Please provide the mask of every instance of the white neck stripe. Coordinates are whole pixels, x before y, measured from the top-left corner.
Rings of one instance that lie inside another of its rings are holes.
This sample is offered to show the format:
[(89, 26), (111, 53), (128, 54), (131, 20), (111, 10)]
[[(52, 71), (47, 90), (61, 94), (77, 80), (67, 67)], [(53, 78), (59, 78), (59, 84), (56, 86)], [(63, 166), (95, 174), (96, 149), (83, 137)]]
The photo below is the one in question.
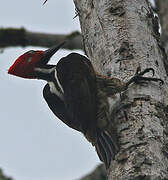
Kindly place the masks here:
[(58, 79), (57, 74), (57, 70), (55, 68), (55, 75), (54, 73), (56, 81), (62, 93), (63, 95), (64, 93), (64, 91)]
[(57, 95), (62, 101), (64, 101), (64, 97), (62, 93), (59, 92), (55, 86), (55, 84), (54, 83), (50, 81), (51, 82), (48, 82), (50, 88), (50, 92)]
[(50, 69), (40, 68), (35, 68), (35, 71), (41, 72), (47, 74), (51, 73), (56, 67), (54, 67)]

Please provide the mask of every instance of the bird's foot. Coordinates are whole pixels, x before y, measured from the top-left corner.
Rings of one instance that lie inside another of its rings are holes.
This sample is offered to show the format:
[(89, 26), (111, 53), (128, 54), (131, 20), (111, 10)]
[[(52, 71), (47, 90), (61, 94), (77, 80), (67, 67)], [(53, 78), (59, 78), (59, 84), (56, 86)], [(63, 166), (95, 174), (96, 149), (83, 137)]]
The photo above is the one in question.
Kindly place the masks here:
[(163, 80), (159, 78), (147, 77), (143, 77), (143, 75), (151, 71), (154, 77), (155, 72), (153, 68), (147, 68), (143, 71), (141, 73), (140, 67), (138, 67), (134, 76), (128, 81), (126, 85), (128, 87), (132, 82), (133, 84), (133, 82), (137, 84), (144, 83), (146, 81), (151, 81), (160, 82), (161, 85), (165, 84), (164, 83), (164, 81)]

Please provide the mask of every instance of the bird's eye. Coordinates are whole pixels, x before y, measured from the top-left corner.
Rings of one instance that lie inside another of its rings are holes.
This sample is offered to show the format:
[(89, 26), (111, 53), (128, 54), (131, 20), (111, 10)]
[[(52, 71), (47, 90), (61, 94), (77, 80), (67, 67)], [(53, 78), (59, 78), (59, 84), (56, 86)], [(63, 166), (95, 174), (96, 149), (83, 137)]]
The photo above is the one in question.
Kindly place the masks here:
[(32, 61), (32, 57), (28, 57), (30, 58), (27, 58), (27, 62), (31, 62)]
[(27, 52), (28, 58), (27, 57), (27, 62), (31, 62), (33, 55), (37, 52), (33, 50), (31, 50)]

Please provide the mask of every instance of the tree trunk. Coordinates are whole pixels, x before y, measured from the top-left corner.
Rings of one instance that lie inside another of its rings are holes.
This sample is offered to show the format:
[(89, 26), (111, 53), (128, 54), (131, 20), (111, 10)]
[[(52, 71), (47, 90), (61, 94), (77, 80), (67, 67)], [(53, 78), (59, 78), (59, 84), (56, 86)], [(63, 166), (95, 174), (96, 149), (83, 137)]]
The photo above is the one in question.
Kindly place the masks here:
[(105, 166), (102, 164), (98, 166), (93, 170), (95, 171), (93, 171), (89, 174), (80, 179), (81, 180), (106, 180), (106, 173)]
[(148, 67), (155, 69), (155, 77), (163, 79), (165, 83), (162, 87), (158, 83), (153, 82), (143, 85), (134, 84), (115, 101), (113, 98), (109, 107), (113, 108), (115, 103), (120, 102), (117, 106), (116, 114), (110, 115), (113, 117), (112, 124), (115, 121), (119, 138), (120, 150), (112, 162), (108, 172), (108, 180), (155, 179), (168, 179), (168, 106), (167, 75), (162, 60), (164, 56), (159, 43), (160, 38), (157, 25), (157, 18), (155, 18), (151, 7), (147, 0), (74, 0), (75, 5), (78, 12), (85, 49), (87, 55), (91, 60), (96, 70), (101, 74), (114, 76), (126, 81), (135, 73), (136, 68), (140, 66), (142, 70)]

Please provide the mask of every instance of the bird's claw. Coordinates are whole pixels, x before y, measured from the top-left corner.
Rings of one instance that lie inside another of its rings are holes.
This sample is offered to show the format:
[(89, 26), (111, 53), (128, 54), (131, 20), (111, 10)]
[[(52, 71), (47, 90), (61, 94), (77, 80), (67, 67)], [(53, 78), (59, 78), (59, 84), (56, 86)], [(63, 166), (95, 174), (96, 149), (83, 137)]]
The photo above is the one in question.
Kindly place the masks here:
[(152, 71), (152, 76), (156, 75), (155, 74), (155, 72), (153, 68), (146, 68), (145, 70), (141, 72), (141, 70), (140, 66), (139, 66), (136, 71), (136, 75), (142, 76), (147, 73), (151, 71)]
[(158, 79), (159, 82), (160, 80), (160, 85), (163, 85), (164, 83), (165, 82), (161, 79)]
[(136, 71), (135, 76), (134, 76), (127, 82), (127, 86), (132, 83), (134, 82), (138, 84), (138, 83), (142, 83), (142, 81), (153, 81), (157, 82), (160, 81), (160, 84), (163, 85), (164, 83), (164, 81), (163, 80), (159, 78), (147, 77), (143, 77), (143, 75), (151, 71), (152, 71), (153, 77), (155, 74), (155, 72), (153, 68), (146, 68), (144, 71), (140, 72), (141, 71), (139, 66)]
[(136, 71), (135, 75), (139, 74), (140, 71), (141, 73), (141, 67), (139, 65), (136, 70)]

